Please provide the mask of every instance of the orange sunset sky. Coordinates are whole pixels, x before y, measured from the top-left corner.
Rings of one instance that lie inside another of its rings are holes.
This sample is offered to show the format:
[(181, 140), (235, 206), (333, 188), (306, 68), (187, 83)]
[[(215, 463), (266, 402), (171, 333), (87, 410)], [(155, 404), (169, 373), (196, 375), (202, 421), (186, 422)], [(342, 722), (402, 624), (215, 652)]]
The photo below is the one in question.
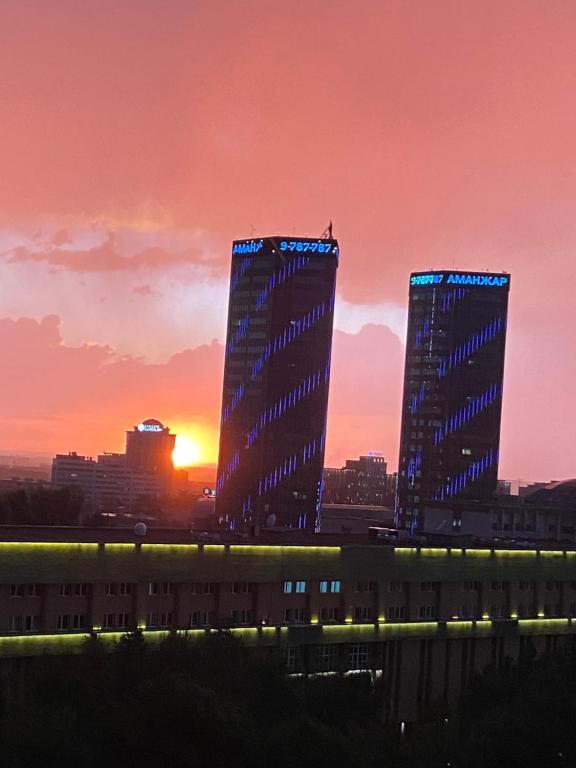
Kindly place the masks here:
[(320, 234), (331, 218), (341, 247), (326, 463), (331, 466), (367, 450), (382, 450), (396, 468), (408, 277), (410, 270), (449, 267), (512, 272), (500, 475), (507, 478), (546, 479), (576, 476), (574, 444), (576, 229), (576, 4), (570, 0), (92, 0), (3, 0), (0, 4), (0, 383), (1, 449), (18, 452), (75, 450), (89, 454), (122, 449), (124, 429), (155, 416), (198, 443), (204, 463), (216, 459), (231, 239), (255, 234)]

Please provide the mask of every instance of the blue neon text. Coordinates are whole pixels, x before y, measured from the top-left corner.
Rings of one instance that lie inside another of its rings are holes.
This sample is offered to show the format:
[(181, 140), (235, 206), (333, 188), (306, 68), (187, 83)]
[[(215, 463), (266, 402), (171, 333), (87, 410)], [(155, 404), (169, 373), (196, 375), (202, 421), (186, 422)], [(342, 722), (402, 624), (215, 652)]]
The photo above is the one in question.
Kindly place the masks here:
[[(507, 285), (509, 281), (508, 276), (502, 276), (483, 274), (469, 274), (449, 273), (445, 283), (450, 284), (480, 286), (499, 287)], [(412, 286), (427, 285), (436, 285), (442, 283), (444, 279), (445, 274), (429, 274), (425, 275), (412, 275), (410, 282)]]
[(246, 242), (236, 243), (233, 246), (232, 254), (245, 254), (258, 253), (263, 247), (263, 240), (251, 240)]
[(315, 241), (297, 240), (287, 241), (283, 240), (280, 244), (280, 249), (283, 251), (312, 252), (324, 253), (337, 252), (337, 247), (328, 242)]

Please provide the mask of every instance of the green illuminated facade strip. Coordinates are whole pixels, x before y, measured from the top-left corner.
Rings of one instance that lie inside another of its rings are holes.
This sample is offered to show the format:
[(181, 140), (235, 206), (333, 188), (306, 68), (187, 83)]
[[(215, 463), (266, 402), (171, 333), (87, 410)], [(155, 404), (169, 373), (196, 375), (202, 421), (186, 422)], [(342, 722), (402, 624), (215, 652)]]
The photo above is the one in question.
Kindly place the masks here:
[[(397, 638), (436, 639), (498, 636), (500, 628), (507, 627), (506, 636), (513, 627), (518, 635), (555, 635), (576, 634), (576, 618), (551, 618), (525, 619), (507, 621), (476, 620), (437, 622), (409, 622), (366, 624), (257, 626), (231, 628), (232, 635), (239, 638), (248, 645), (312, 644), (359, 642), (379, 642)], [(87, 633), (62, 634), (30, 635), (13, 635), (0, 637), (0, 657), (73, 654), (83, 652), (86, 641), (92, 636)], [(212, 633), (219, 633), (220, 629), (179, 629), (175, 634), (195, 640)], [(110, 648), (121, 639), (125, 633), (114, 631), (100, 631), (93, 633)], [(141, 632), (146, 641), (154, 643), (161, 641), (171, 634), (170, 630), (145, 630)]]

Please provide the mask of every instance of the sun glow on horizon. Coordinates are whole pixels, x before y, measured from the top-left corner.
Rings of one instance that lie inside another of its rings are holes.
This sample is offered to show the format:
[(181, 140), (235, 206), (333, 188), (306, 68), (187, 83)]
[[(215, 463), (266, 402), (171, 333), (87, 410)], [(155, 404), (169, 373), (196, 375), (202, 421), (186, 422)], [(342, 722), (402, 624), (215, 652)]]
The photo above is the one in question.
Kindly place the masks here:
[(176, 468), (188, 467), (207, 462), (206, 450), (201, 440), (196, 436), (189, 433), (179, 434), (177, 432), (175, 446), (172, 456), (173, 461)]

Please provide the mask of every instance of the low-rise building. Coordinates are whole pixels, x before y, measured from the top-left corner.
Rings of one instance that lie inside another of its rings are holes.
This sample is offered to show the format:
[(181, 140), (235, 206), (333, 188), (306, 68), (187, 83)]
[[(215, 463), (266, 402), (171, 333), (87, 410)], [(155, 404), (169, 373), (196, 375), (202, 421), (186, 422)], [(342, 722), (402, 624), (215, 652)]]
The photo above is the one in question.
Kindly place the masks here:
[(213, 631), (233, 632), (249, 646), (282, 650), (290, 673), (311, 674), (368, 670), (384, 678), (384, 717), (389, 721), (415, 721), (435, 702), (456, 703), (462, 686), (487, 665), (504, 666), (506, 660), (551, 650), (576, 634), (576, 548), (430, 547), (368, 543), (326, 536), (248, 540), (228, 538), (223, 540), (186, 532), (115, 529), (27, 529), (0, 528), (0, 657), (76, 652), (89, 634), (95, 634), (114, 643), (122, 632), (139, 629), (150, 643), (168, 632), (183, 633), (193, 640)]

